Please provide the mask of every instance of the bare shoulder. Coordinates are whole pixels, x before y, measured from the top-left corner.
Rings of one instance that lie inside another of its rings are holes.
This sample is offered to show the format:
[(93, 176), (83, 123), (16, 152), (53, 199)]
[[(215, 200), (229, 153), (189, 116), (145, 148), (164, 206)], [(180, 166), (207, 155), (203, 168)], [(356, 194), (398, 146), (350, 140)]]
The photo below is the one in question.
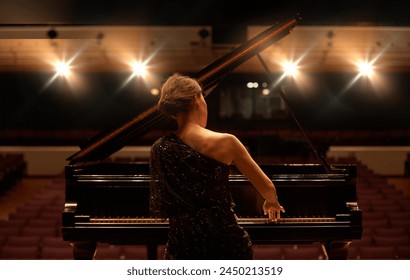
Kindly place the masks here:
[(209, 130), (207, 132), (207, 136), (205, 137), (206, 141), (202, 147), (203, 149), (203, 153), (213, 158), (225, 163), (230, 164), (233, 160), (235, 152), (235, 147), (238, 140), (234, 135), (227, 133), (222, 133)]
[(209, 136), (213, 141), (219, 145), (225, 145), (229, 146), (234, 144), (239, 141), (236, 136), (233, 135), (233, 134), (217, 132), (213, 131), (209, 131)]

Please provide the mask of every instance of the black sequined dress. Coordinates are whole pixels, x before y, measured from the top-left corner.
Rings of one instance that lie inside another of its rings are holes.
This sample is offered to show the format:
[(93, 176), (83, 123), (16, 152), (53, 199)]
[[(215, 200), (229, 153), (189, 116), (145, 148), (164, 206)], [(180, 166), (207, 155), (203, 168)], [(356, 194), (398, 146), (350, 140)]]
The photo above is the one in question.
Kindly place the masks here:
[(151, 183), (150, 206), (152, 214), (157, 217), (169, 218), (170, 228), (165, 257), (167, 259), (252, 259), (253, 255), (251, 242), (248, 234), (237, 222), (233, 210), (234, 204), (228, 187), (229, 177), (229, 166), (202, 154), (186, 144), (174, 134), (168, 134), (155, 142), (151, 149), (150, 169), (151, 167)]

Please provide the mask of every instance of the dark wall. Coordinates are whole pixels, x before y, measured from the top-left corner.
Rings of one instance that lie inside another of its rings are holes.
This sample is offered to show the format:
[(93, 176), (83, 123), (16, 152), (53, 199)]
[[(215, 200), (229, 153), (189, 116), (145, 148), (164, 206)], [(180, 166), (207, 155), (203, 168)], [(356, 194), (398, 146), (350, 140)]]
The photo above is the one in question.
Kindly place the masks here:
[(105, 1), (89, 0), (61, 0), (57, 1), (43, 0), (15, 0), (13, 1), (0, 1), (0, 24), (48, 24), (52, 23), (73, 24), (90, 24), (157, 25), (161, 26), (168, 25), (225, 25), (229, 26), (240, 25), (270, 25), (276, 20), (290, 17), (297, 13), (301, 13), (303, 20), (302, 24), (313, 25), (347, 25), (359, 23), (372, 23), (378, 25), (409, 25), (408, 0), (289, 0), (255, 0), (251, 1), (245, 0), (226, 1), (216, 0), (206, 0), (202, 1), (182, 0), (177, 1), (161, 0), (142, 1), (128, 0)]
[(129, 73), (82, 73), (75, 84), (62, 79), (56, 79), (47, 86), (53, 73), (0, 73), (0, 82), (2, 86), (0, 101), (0, 128), (64, 129), (106, 129), (117, 125), (141, 112), (156, 102), (157, 97), (151, 95), (143, 82), (134, 79), (123, 87), (124, 82), (128, 79)]
[[(358, 73), (312, 73), (303, 75), (303, 82), (297, 82), (293, 79), (282, 83), (290, 108), (302, 126), (311, 129), (381, 129), (410, 129), (410, 82), (408, 78), (408, 73), (380, 73), (375, 82), (366, 78), (359, 78), (353, 83)], [(283, 119), (273, 117), (272, 120), (258, 120), (254, 119), (248, 120), (221, 120), (214, 113), (212, 122), (227, 123), (228, 127), (236, 124), (242, 127), (254, 127), (260, 125), (271, 126), (275, 123), (283, 123)], [(243, 75), (228, 78), (224, 83), (225, 88), (229, 84), (234, 87), (249, 80), (262, 82), (267, 80), (263, 74), (259, 76)], [(217, 88), (215, 96), (210, 94), (209, 101), (215, 109), (218, 105)], [(293, 120), (288, 113), (287, 122), (290, 126)]]
[[(158, 96), (151, 95), (148, 88), (141, 81), (133, 80), (125, 86), (120, 87), (128, 77), (129, 73), (93, 73), (81, 74), (81, 80), (74, 87), (63, 80), (56, 80), (48, 86), (45, 86), (52, 75), (51, 73), (0, 73), (1, 88), (0, 103), (0, 129), (20, 128), (43, 129), (105, 129), (116, 126), (138, 114), (157, 102)], [(353, 86), (348, 87), (356, 74), (352, 73), (316, 74), (305, 77), (306, 84), (298, 84), (292, 80), (284, 89), (292, 109), (303, 127), (314, 129), (410, 129), (410, 82), (406, 73), (397, 73), (385, 74), (377, 86), (368, 81), (359, 80)], [(249, 80), (265, 81), (265, 76), (237, 75), (232, 74), (223, 81), (207, 99), (209, 106), (209, 127), (236, 127), (240, 128), (274, 126), (276, 121), (283, 122), (275, 118), (264, 120), (250, 119), (246, 120), (222, 119), (219, 114), (220, 110), (218, 91), (228, 87), (238, 88)]]

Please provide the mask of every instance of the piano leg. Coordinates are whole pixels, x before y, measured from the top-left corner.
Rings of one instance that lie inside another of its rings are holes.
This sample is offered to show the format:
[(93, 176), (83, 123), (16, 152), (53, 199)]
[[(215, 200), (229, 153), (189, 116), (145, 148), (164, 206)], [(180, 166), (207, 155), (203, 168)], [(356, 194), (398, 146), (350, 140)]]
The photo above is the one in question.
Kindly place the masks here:
[(94, 259), (95, 254), (97, 245), (96, 242), (73, 242), (71, 244), (73, 248), (73, 256), (75, 260), (90, 260)]
[(147, 247), (147, 259), (152, 260), (156, 260), (158, 256), (157, 255), (157, 248), (158, 248), (157, 244), (148, 244)]
[(347, 259), (348, 251), (349, 246), (351, 242), (349, 241), (335, 241), (331, 242), (327, 242), (321, 245), (325, 247), (325, 251), (327, 254), (327, 259), (332, 260), (345, 260)]

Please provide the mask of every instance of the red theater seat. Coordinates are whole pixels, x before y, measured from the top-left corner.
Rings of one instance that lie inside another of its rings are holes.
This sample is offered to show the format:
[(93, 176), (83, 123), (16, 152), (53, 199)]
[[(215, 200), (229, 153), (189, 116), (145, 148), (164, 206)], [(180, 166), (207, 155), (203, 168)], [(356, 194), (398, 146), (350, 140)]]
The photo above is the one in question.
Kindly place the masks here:
[(39, 259), (39, 250), (38, 246), (27, 246), (23, 247), (17, 246), (5, 246), (1, 248), (1, 259), (16, 260), (32, 260)]
[(40, 240), (41, 240), (39, 236), (9, 236), (6, 242), (6, 246), (24, 247), (29, 246), (35, 246), (39, 247), (41, 243), (40, 244)]
[(281, 247), (272, 245), (255, 245), (253, 246), (254, 254), (254, 259), (259, 260), (278, 260), (283, 259), (283, 252)]
[(94, 259), (99, 260), (118, 260), (122, 258), (121, 249), (120, 247), (112, 245), (108, 245), (110, 246), (99, 246), (101, 247), (97, 248), (96, 253), (94, 257)]
[(366, 260), (392, 260), (396, 258), (395, 250), (394, 246), (389, 246), (371, 247), (363, 246), (365, 247), (360, 247), (360, 258)]
[(325, 259), (325, 255), (323, 253), (319, 248), (315, 247), (301, 247), (296, 249), (292, 248), (284, 248), (283, 251), (283, 255), (285, 260), (321, 260)]
[(146, 246), (142, 245), (133, 245), (135, 246), (130, 245), (129, 246), (125, 246), (123, 250), (124, 259), (139, 260), (147, 259), (147, 250)]
[(406, 260), (410, 260), (410, 246), (398, 246), (396, 247), (397, 257), (399, 259)]
[(409, 245), (409, 237), (406, 233), (405, 235), (397, 236), (375, 236), (373, 237), (375, 245), (378, 246), (405, 246)]
[(73, 252), (71, 248), (67, 247), (57, 247), (43, 246), (41, 252), (41, 259), (46, 260), (68, 260), (73, 259)]

